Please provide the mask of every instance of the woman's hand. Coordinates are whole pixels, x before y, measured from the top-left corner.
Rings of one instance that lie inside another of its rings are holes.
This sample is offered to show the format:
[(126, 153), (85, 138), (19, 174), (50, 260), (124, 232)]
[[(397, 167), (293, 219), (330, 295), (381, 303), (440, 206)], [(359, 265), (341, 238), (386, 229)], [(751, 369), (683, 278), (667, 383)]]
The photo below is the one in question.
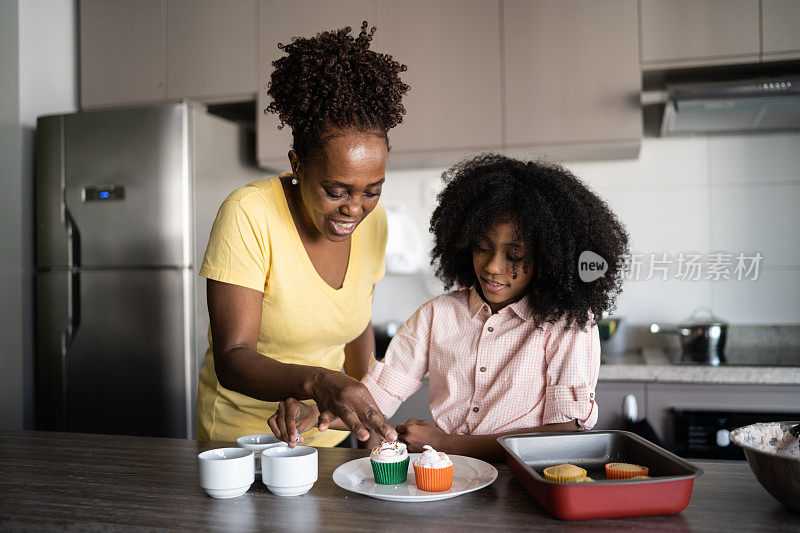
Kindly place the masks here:
[(368, 441), (371, 432), (389, 441), (397, 440), (397, 432), (386, 421), (366, 386), (354, 379), (341, 372), (326, 370), (317, 373), (313, 381), (311, 397), (315, 400), (320, 413), (317, 424), (320, 431), (326, 430), (338, 417), (345, 426), (353, 432), (359, 441)]
[(409, 419), (408, 421), (397, 426), (397, 430), (401, 441), (407, 444), (409, 452), (424, 452), (423, 445), (429, 445), (441, 452), (446, 446), (446, 441), (449, 435), (444, 432), (436, 425), (426, 420)]
[(319, 417), (319, 412), (316, 406), (305, 404), (294, 398), (290, 398), (279, 403), (277, 412), (269, 418), (267, 422), (273, 433), (278, 439), (288, 444), (290, 448), (294, 448), (296, 444), (302, 443), (303, 439), (300, 433), (314, 427)]

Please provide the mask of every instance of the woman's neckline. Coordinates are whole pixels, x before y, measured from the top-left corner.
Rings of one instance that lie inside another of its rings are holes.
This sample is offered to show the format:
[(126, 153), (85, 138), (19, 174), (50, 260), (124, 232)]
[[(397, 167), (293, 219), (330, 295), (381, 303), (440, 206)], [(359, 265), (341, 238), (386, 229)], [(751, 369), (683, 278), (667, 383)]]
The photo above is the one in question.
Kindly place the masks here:
[(298, 251), (298, 253), (312, 278), (316, 279), (318, 283), (328, 291), (335, 293), (339, 293), (349, 284), (356, 256), (355, 251), (358, 235), (358, 228), (350, 235), (350, 247), (348, 257), (348, 261), (341, 287), (337, 288), (334, 287), (324, 280), (314, 265), (303, 243), (289, 204), (289, 199), (286, 193), (283, 182), (283, 178), (291, 174), (289, 172), (276, 176), (274, 185), (280, 198), (279, 204), (286, 220), (287, 230)]

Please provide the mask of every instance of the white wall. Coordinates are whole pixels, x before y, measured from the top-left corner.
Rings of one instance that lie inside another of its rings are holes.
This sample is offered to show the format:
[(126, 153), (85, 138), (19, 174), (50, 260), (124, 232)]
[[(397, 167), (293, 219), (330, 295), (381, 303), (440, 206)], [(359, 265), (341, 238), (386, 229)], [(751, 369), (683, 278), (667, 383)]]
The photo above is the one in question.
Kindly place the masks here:
[(0, 258), (0, 291), (3, 301), (0, 311), (0, 428), (32, 428), (34, 421), (33, 298), (34, 276), (34, 161), (33, 143), (36, 115), (69, 112), (77, 110), (77, 0), (0, 0), (0, 100), (1, 117), (0, 156), (2, 171), (2, 193), (0, 197)]
[[(770, 134), (763, 135), (658, 139), (644, 139), (639, 160), (571, 163), (566, 165), (604, 198), (626, 225), (631, 236), (632, 252), (666, 254), (674, 262), (665, 282), (655, 277), (647, 282), (647, 270), (640, 281), (626, 281), (616, 315), (627, 317), (632, 324), (645, 324), (654, 321), (680, 321), (697, 306), (708, 306), (732, 324), (800, 324), (800, 182), (800, 134)], [(717, 251), (749, 255), (759, 251), (763, 257), (757, 280), (686, 281), (674, 278), (676, 254), (683, 252), (713, 253)], [(381, 201), (386, 205), (403, 204), (414, 217), (419, 230), (428, 237), (428, 224), (442, 169), (389, 172)], [(374, 317), (376, 323), (408, 317), (420, 303), (438, 293), (439, 287), (425, 276), (389, 276), (376, 287)]]

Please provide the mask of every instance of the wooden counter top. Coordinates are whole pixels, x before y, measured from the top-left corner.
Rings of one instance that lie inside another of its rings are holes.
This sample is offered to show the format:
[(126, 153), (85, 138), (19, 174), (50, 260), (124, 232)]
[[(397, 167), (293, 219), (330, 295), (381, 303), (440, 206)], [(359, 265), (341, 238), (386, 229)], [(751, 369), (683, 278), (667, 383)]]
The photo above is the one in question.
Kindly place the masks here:
[(258, 478), (244, 497), (219, 501), (206, 496), (199, 484), (196, 454), (201, 451), (226, 445), (188, 440), (23, 431), (0, 432), (0, 530), (11, 530), (140, 528), (244, 531), (248, 530), (327, 531), (332, 530), (409, 531), (459, 529), (554, 530), (590, 527), (594, 530), (711, 531), (800, 531), (800, 517), (773, 499), (755, 480), (746, 463), (698, 462), (706, 472), (696, 483), (690, 506), (680, 515), (580, 522), (564, 522), (550, 517), (512, 476), (505, 464), (497, 464), (500, 477), (489, 487), (454, 499), (425, 503), (404, 503), (383, 501), (353, 494), (337, 487), (330, 478), (334, 469), (346, 461), (365, 456), (365, 451), (335, 448), (319, 450), (319, 480), (308, 494), (300, 497), (282, 498), (272, 495)]

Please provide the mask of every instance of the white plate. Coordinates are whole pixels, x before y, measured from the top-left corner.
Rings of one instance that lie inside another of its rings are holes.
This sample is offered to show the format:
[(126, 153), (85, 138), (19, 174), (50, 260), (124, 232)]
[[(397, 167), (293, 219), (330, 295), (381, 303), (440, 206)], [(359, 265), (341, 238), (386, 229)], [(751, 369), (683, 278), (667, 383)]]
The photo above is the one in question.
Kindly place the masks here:
[(352, 492), (379, 499), (395, 501), (420, 502), (442, 500), (454, 497), (483, 488), (491, 484), (497, 478), (498, 472), (493, 466), (483, 461), (469, 457), (454, 455), (448, 455), (455, 465), (453, 485), (445, 492), (426, 492), (417, 488), (412, 463), (422, 454), (413, 452), (410, 456), (408, 477), (405, 483), (394, 485), (384, 485), (375, 483), (372, 468), (369, 457), (353, 460), (339, 466), (333, 473), (333, 480), (339, 487)]

